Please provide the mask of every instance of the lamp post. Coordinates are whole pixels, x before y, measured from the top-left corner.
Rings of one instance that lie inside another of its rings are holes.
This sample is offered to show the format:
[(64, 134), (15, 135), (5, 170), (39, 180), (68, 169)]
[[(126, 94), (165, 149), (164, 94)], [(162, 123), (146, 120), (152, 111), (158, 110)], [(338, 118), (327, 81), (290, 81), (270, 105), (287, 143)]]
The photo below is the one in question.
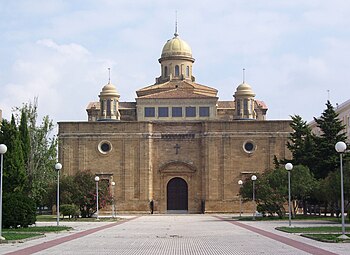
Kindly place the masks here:
[(94, 179), (96, 183), (96, 211), (97, 219), (100, 219), (98, 218), (99, 216), (99, 198), (98, 187), (98, 183), (100, 179), (99, 176), (95, 176), (95, 179)]
[(115, 205), (114, 194), (115, 182), (113, 181), (111, 182), (112, 188), (112, 218), (116, 217), (115, 216)]
[(340, 174), (341, 182), (341, 206), (342, 224), (342, 235), (337, 238), (345, 239), (349, 239), (348, 238), (345, 234), (345, 225), (344, 206), (344, 196), (343, 177), (343, 168), (342, 159), (342, 155), (345, 151), (347, 147), (345, 143), (340, 141), (341, 142), (337, 142), (335, 146), (335, 150), (340, 154), (340, 170), (341, 176)]
[(0, 171), (0, 204), (0, 238), (1, 240), (5, 240), (4, 236), (3, 238), (2, 235), (2, 198), (3, 180), (3, 156), (7, 151), (7, 146), (4, 144), (0, 144), (0, 151), (1, 159), (0, 166), (1, 170)]
[[(242, 199), (240, 194), (239, 196), (240, 208), (239, 216), (241, 219), (242, 209)], [(243, 184), (243, 182), (244, 181), (240, 180), (239, 179), (238, 184), (240, 187), (241, 188)]]
[(288, 205), (289, 221), (289, 227), (291, 227), (291, 186), (290, 173), (293, 168), (293, 167), (292, 163), (287, 163), (286, 165), (285, 163), (285, 168), (288, 172)]
[(256, 175), (252, 175), (251, 178), (253, 186), (253, 197), (254, 209), (253, 216), (253, 220), (255, 220), (256, 209), (255, 196), (255, 181), (257, 180), (257, 176)]
[(59, 206), (59, 178), (60, 174), (59, 176), (60, 171), (62, 168), (62, 164), (58, 163), (56, 163), (55, 166), (55, 168), (57, 172), (57, 199), (56, 203), (57, 219), (57, 226), (59, 226), (59, 219), (60, 215)]

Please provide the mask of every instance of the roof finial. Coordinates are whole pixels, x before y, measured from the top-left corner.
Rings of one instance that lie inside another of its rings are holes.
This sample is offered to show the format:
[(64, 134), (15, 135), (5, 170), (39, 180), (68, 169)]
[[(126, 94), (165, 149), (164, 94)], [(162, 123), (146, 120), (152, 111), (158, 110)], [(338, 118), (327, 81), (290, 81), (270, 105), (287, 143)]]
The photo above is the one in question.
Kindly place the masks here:
[(243, 83), (245, 83), (245, 68), (243, 68), (243, 74), (242, 72), (243, 78)]
[(111, 81), (111, 74), (110, 69), (112, 68), (108, 68), (109, 74), (109, 80), (108, 82), (110, 85)]
[(175, 14), (176, 14), (175, 28), (175, 31), (174, 36), (177, 37), (179, 35), (178, 32), (177, 18), (177, 10)]

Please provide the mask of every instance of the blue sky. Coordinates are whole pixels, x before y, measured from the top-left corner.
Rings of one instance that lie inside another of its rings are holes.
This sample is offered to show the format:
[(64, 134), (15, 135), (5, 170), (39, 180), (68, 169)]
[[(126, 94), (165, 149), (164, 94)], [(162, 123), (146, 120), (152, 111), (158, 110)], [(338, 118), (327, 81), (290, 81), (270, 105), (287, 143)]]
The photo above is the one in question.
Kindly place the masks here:
[(164, 1), (102, 0), (55, 0), (36, 1), (32, 0), (0, 0), (0, 107), (5, 118), (9, 118), (13, 107), (32, 101), (37, 95), (39, 102), (39, 116), (48, 115), (55, 121), (87, 120), (86, 107), (90, 101), (97, 101), (100, 90), (108, 81), (108, 67), (111, 67), (111, 80), (121, 95), (121, 101), (134, 101), (137, 89), (153, 84), (160, 73), (159, 59), (164, 42), (173, 37), (176, 9), (178, 14), (178, 30), (181, 38), (191, 46), (195, 62), (192, 70), (197, 82), (218, 89), (220, 100), (232, 100), (235, 89), (242, 81), (242, 69), (246, 68), (246, 82), (252, 86), (258, 100), (262, 100), (269, 106), (268, 119), (289, 119), (290, 115), (299, 114), (308, 122), (323, 112), (327, 98), (335, 105), (349, 99), (350, 63), (350, 1), (344, 0), (295, 0), (291, 1), (269, 0)]

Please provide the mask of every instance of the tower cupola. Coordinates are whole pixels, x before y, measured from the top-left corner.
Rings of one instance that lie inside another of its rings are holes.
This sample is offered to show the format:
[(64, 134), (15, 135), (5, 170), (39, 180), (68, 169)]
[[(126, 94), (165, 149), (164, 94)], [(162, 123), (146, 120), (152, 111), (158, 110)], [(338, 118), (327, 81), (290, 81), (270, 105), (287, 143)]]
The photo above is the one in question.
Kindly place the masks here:
[(255, 104), (254, 103), (255, 94), (250, 85), (243, 81), (243, 83), (238, 86), (234, 95), (235, 99), (235, 118), (238, 119), (255, 119), (256, 117), (255, 111), (254, 108)]
[(191, 48), (185, 41), (181, 39), (176, 31), (173, 38), (167, 41), (163, 47), (162, 51), (161, 56), (158, 61), (161, 65), (161, 76), (156, 79), (156, 84), (158, 84), (173, 80), (183, 80), (194, 81), (195, 79), (192, 73), (192, 65), (195, 60), (192, 56), (192, 52)]
[(108, 84), (105, 85), (99, 95), (100, 101), (100, 111), (98, 120), (120, 120), (119, 105), (119, 101), (120, 95), (117, 91), (115, 86), (109, 80)]

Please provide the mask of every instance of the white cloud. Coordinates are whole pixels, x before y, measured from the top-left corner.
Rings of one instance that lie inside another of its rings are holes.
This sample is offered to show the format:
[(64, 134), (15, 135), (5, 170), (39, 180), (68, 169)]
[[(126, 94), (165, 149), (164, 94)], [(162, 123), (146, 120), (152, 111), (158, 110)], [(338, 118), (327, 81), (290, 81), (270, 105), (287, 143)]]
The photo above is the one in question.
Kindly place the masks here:
[[(40, 1), (20, 1), (17, 10), (11, 2), (7, 4), (0, 3), (0, 25), (0, 32), (3, 36), (0, 46), (0, 54), (4, 58), (0, 64), (0, 106), (8, 117), (10, 108), (39, 96), (39, 110), (44, 114), (48, 114), (56, 120), (86, 120), (85, 108), (89, 101), (96, 101), (101, 88), (108, 80), (107, 68), (112, 67), (112, 82), (116, 85), (122, 100), (134, 100), (136, 90), (153, 82), (160, 72), (158, 60), (163, 46), (167, 39), (171, 38), (174, 31), (175, 9), (165, 1), (117, 1), (103, 0), (97, 1), (47, 1), (40, 7)], [(270, 108), (268, 114), (270, 118), (285, 119), (292, 114), (299, 114), (307, 120), (322, 113), (329, 89), (333, 104), (348, 100), (347, 83), (350, 78), (350, 37), (346, 30), (350, 23), (347, 12), (350, 8), (350, 3), (344, 0), (326, 1), (313, 0), (277, 1), (253, 1), (249, 0), (223, 1), (202, 1), (200, 5), (196, 2), (178, 0), (177, 4), (179, 31), (181, 37), (191, 45), (195, 60), (194, 73), (198, 82), (218, 88), (221, 100), (230, 100), (237, 86), (242, 80), (242, 68), (246, 68), (247, 82), (251, 84), (259, 99), (264, 100)]]
[(20, 57), (12, 66), (13, 82), (4, 85), (1, 100), (1, 105), (4, 105), (4, 117), (9, 117), (9, 109), (15, 106), (19, 106), (23, 103), (33, 100), (37, 95), (39, 99), (39, 112), (42, 116), (47, 114), (54, 117), (57, 120), (70, 119), (75, 115), (74, 119), (86, 119), (84, 110), (89, 100), (89, 95), (96, 95), (99, 91), (99, 85), (97, 81), (101, 81), (103, 76), (108, 80), (107, 66), (113, 65), (112, 61), (100, 59), (91, 55), (87, 49), (80, 45), (72, 43), (68, 44), (59, 44), (50, 39), (43, 39), (34, 44), (28, 45), (21, 50)]

